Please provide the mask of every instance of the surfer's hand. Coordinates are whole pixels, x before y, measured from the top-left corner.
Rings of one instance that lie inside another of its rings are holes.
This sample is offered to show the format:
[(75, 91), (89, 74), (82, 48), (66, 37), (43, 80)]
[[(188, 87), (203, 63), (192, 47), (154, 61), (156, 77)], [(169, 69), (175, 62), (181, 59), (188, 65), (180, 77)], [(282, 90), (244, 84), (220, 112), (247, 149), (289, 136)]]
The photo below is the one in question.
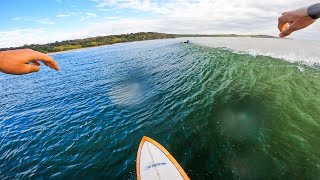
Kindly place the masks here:
[(0, 71), (9, 74), (13, 74), (17, 75), (26, 74), (39, 71), (40, 69), (40, 63), (37, 61), (42, 61), (45, 65), (58, 71), (59, 69), (58, 63), (52, 58), (49, 56), (45, 54), (29, 49), (24, 49), (20, 50), (4, 51), (0, 52)]
[(316, 20), (311, 18), (308, 14), (308, 8), (306, 7), (307, 8), (302, 8), (292, 11), (283, 13), (281, 17), (279, 17), (278, 22), (278, 28), (280, 31), (279, 37), (285, 37), (289, 35), (293, 32), (304, 28), (307, 27), (316, 21)]

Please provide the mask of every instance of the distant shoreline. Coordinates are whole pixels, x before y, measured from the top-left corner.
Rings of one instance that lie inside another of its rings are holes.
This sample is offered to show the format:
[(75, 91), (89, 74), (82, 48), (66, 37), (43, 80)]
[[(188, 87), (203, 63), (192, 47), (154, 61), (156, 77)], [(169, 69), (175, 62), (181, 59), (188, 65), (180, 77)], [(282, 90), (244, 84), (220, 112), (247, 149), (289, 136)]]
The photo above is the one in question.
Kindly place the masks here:
[(65, 52), (69, 52), (78, 50), (83, 49), (116, 44), (121, 43), (141, 41), (150, 40), (162, 39), (166, 39), (196, 37), (240, 37), (251, 38), (279, 38), (274, 36), (264, 35), (249, 35), (227, 34), (215, 34), (211, 35), (201, 34), (171, 34), (152, 32), (142, 32), (138, 33), (135, 33), (118, 35), (102, 36), (88, 38), (82, 39), (68, 40), (59, 42), (57, 41), (53, 43), (43, 44), (34, 44), (17, 47), (4, 48), (0, 48), (0, 51), (12, 50), (17, 49), (26, 49), (26, 48), (45, 53), (52, 55), (61, 53)]
[(30, 49), (44, 53), (55, 53), (60, 52), (80, 49), (101, 46), (106, 45), (110, 45), (119, 43), (139, 41), (159, 39), (166, 39), (175, 38), (175, 36), (171, 34), (160, 33), (154, 32), (140, 32), (138, 33), (134, 33), (117, 35), (101, 36), (93, 37), (82, 39), (67, 40), (58, 42), (58, 41), (52, 43), (42, 44), (34, 44), (26, 45), (18, 47), (0, 48), (0, 52), (1, 51), (20, 49)]
[[(83, 50), (87, 49), (91, 49), (100, 47), (109, 46), (120, 44), (128, 43), (137, 42), (142, 42), (140, 41), (132, 41), (128, 42), (122, 42), (111, 44), (97, 46), (91, 47), (84, 47), (76, 49), (72, 49), (63, 51), (53, 52), (46, 53), (46, 54), (50, 55), (63, 54), (61, 53), (71, 52)], [(145, 41), (160, 40), (166, 40), (164, 39), (151, 39), (147, 40), (142, 40)], [(165, 38), (168, 39), (175, 39), (173, 38)]]
[(111, 46), (109, 45), (102, 45), (100, 46), (88, 47), (84, 47), (76, 49), (72, 49), (63, 51), (53, 52), (49, 52), (45, 54), (51, 55), (62, 54), (62, 53), (71, 52), (72, 52), (81, 50), (95, 48), (105, 46)]
[[(63, 51), (53, 52), (46, 53), (46, 54), (50, 55), (63, 54), (61, 53), (73, 52), (86, 49), (90, 49), (99, 47), (108, 46), (119, 44), (126, 43), (131, 43), (129, 42), (120, 42), (122, 43), (118, 43), (105, 45), (90, 47), (86, 47), (75, 49), (67, 50)], [(221, 37), (232, 38), (238, 37), (247, 38), (278, 38), (276, 37), (260, 37), (244, 36), (212, 36), (209, 35), (205, 36), (183, 36), (174, 38), (172, 39), (185, 38), (191, 37), (189, 38), (195, 37), (199, 37), (197, 38), (204, 37), (213, 37), (220, 38), (218, 37), (223, 38)], [(162, 40), (160, 39), (153, 39), (149, 40), (143, 40), (145, 41), (158, 40)], [(140, 42), (138, 41), (131, 41), (134, 42)]]
[(180, 37), (238, 37), (255, 38), (280, 38), (278, 37), (267, 35), (246, 35), (230, 34), (215, 34), (211, 35), (201, 34), (175, 34), (175, 37), (179, 38)]

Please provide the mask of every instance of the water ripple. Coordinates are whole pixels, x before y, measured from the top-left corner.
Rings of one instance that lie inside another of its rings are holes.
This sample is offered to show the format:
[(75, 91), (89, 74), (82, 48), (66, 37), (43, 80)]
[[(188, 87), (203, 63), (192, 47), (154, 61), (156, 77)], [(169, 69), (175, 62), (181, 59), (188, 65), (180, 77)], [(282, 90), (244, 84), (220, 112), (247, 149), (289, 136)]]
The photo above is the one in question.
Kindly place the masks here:
[(320, 70), (264, 56), (254, 56), (236, 53), (222, 48), (209, 48), (196, 45), (179, 43), (181, 39), (127, 43), (100, 47), (59, 54), (54, 56), (62, 68), (58, 73), (44, 68), (39, 73), (22, 76), (12, 76), (1, 74), (0, 131), (0, 179), (66, 179), (70, 178), (97, 179), (135, 179), (135, 161), (136, 153), (141, 137), (145, 135), (152, 137), (165, 146), (177, 159), (192, 179), (304, 179), (315, 179), (320, 176), (319, 127), (320, 82), (318, 76)]

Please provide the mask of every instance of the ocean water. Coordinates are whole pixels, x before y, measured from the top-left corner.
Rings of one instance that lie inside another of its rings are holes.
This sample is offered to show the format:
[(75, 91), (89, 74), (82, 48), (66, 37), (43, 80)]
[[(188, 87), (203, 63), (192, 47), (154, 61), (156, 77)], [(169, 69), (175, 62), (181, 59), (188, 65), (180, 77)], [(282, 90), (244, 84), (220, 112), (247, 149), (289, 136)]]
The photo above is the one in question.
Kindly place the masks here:
[(118, 44), (51, 55), (60, 63), (61, 71), (55, 72), (45, 67), (38, 73), (22, 76), (0, 75), (0, 179), (99, 179), (136, 179), (135, 162), (138, 146), (142, 137), (146, 135), (161, 143), (179, 162), (191, 179), (319, 179), (320, 175), (320, 70), (318, 64), (319, 52), (313, 44), (293, 40), (245, 39), (193, 38), (189, 44), (180, 43), (185, 39), (159, 40)]

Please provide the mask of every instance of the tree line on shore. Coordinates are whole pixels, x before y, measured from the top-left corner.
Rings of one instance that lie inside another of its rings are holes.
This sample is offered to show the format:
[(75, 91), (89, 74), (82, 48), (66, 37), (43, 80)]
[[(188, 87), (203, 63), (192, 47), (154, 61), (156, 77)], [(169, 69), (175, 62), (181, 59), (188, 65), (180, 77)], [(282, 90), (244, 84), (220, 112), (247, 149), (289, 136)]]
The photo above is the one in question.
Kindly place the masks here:
[(117, 43), (127, 42), (140, 41), (158, 39), (176, 38), (175, 37), (175, 36), (171, 34), (160, 33), (152, 32), (140, 32), (138, 33), (134, 33), (118, 35), (102, 36), (88, 38), (82, 39), (69, 40), (45, 44), (34, 44), (26, 45), (18, 47), (2, 48), (0, 48), (0, 51), (19, 49), (26, 49), (26, 48), (45, 53), (65, 51), (67, 50), (78, 49), (82, 48), (99, 46), (104, 45), (109, 45)]
[(69, 40), (45, 44), (33, 44), (16, 47), (4, 48), (0, 48), (0, 51), (19, 49), (26, 49), (26, 48), (45, 53), (57, 52), (70, 50), (105, 45), (109, 45), (119, 43), (127, 42), (140, 41), (158, 39), (178, 38), (183, 37), (241, 37), (264, 38), (274, 38), (276, 37), (265, 35), (248, 35), (226, 34), (207, 35), (195, 34), (171, 34), (152, 32), (141, 32), (137, 33), (134, 33), (118, 35), (101, 36), (93, 37), (82, 39)]

